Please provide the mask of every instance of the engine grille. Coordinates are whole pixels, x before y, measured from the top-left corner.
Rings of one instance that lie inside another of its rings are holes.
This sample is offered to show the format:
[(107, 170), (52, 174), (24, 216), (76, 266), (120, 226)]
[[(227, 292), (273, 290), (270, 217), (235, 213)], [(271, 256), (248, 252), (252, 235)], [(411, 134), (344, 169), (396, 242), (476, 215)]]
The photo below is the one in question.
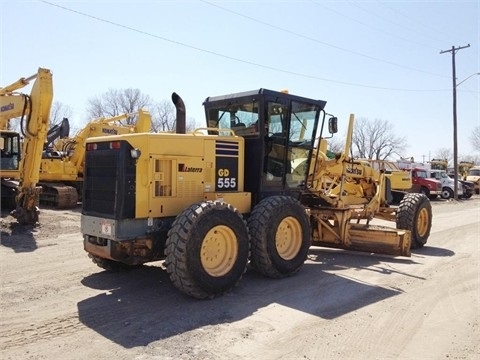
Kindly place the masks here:
[(110, 149), (110, 142), (102, 142), (96, 143), (96, 150), (86, 151), (85, 163), (82, 212), (86, 215), (98, 216), (106, 218), (116, 219), (133, 218), (135, 214), (135, 206), (136, 160), (131, 158), (130, 151), (133, 148), (126, 142), (121, 140), (119, 148)]

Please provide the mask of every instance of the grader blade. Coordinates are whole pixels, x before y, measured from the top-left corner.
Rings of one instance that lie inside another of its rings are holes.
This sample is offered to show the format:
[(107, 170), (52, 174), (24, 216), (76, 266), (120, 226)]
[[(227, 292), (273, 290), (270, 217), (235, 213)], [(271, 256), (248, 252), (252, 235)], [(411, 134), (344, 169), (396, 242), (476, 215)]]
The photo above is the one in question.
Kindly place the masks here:
[(368, 252), (400, 256), (411, 256), (410, 250), (411, 242), (411, 233), (408, 231), (375, 225), (351, 224), (349, 232), (350, 237), (348, 244), (345, 244), (347, 249)]

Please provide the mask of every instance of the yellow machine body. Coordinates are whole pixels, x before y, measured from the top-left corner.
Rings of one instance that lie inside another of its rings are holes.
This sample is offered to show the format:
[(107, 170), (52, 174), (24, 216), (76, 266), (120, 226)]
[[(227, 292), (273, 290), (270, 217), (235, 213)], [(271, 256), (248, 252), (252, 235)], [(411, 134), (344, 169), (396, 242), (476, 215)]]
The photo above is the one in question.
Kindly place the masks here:
[(126, 141), (135, 149), (140, 149), (142, 155), (138, 160), (136, 168), (138, 173), (135, 190), (135, 218), (149, 218), (170, 217), (178, 215), (185, 207), (196, 202), (210, 200), (222, 200), (230, 203), (243, 213), (248, 213), (250, 209), (250, 194), (243, 191), (244, 185), (244, 138), (234, 136), (215, 136), (198, 134), (150, 133), (141, 133), (119, 136), (113, 136), (91, 139), (86, 141), (106, 141), (112, 143), (120, 139)]
[[(136, 133), (147, 132), (151, 131), (151, 114), (147, 111), (142, 109), (136, 112), (123, 114), (114, 117), (106, 118), (98, 118), (91, 121), (72, 138), (68, 137), (58, 139), (54, 142), (53, 146), (42, 159), (41, 164), (39, 177), (42, 187), (42, 192), (40, 197), (41, 203), (58, 208), (70, 208), (76, 206), (81, 197), (83, 178), (83, 171), (85, 156), (85, 143), (86, 139), (95, 137)], [(123, 124), (127, 118), (135, 116), (136, 120), (134, 124)]]
[[(85, 180), (81, 222), (85, 250), (96, 264), (105, 269), (133, 266), (147, 262), (165, 259), (165, 266), (175, 286), (189, 295), (199, 298), (213, 297), (233, 287), (244, 272), (249, 258), (252, 268), (267, 276), (276, 278), (291, 275), (302, 266), (311, 245), (405, 256), (410, 256), (410, 248), (425, 245), (431, 229), (431, 208), (428, 198), (422, 194), (407, 194), (398, 207), (390, 205), (391, 189), (386, 172), (377, 170), (368, 162), (349, 158), (355, 116), (350, 116), (345, 149), (334, 158), (327, 158), (327, 140), (320, 135), (317, 139), (318, 124), (326, 125), (324, 107), (326, 102), (265, 89), (254, 91), (208, 98), (205, 103), (208, 128), (198, 129), (191, 133), (160, 134), (144, 133), (92, 138), (86, 139)], [(396, 227), (387, 227), (372, 223), (374, 218), (396, 223)], [(336, 118), (332, 117), (328, 123), (329, 133), (336, 132)]]
[[(0, 89), (0, 106), (2, 110), (0, 114), (0, 126), (3, 136), (7, 134), (3, 131), (8, 128), (11, 120), (17, 117), (21, 117), (23, 142), (21, 153), (21, 159), (18, 165), (18, 174), (14, 168), (2, 173), (2, 179), (11, 177), (19, 180), (18, 192), (15, 199), (16, 208), (13, 214), (21, 223), (36, 223), (38, 219), (38, 206), (41, 189), (38, 185), (40, 166), (44, 144), (49, 126), (49, 120), (53, 97), (53, 91), (52, 72), (47, 69), (39, 68), (37, 73), (27, 78), (23, 78), (12, 84)], [(17, 92), (17, 90), (29, 84), (31, 80), (35, 80), (29, 95)], [(2, 158), (5, 156), (2, 150)]]

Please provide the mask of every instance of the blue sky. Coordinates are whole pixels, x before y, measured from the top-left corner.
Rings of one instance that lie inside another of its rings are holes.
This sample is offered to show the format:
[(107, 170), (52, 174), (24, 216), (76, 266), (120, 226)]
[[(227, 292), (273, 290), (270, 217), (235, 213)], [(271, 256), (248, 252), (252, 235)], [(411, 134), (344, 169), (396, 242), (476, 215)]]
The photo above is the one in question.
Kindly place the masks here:
[(453, 149), (452, 55), (440, 51), (470, 44), (470, 47), (456, 52), (457, 82), (465, 81), (457, 87), (458, 155), (479, 155), (479, 149), (473, 149), (468, 139), (473, 128), (480, 125), (480, 76), (471, 75), (480, 72), (480, 1), (256, 1), (160, 1), (42, 1), (0, 0), (0, 86), (4, 86), (43, 67), (51, 69), (54, 75), (54, 100), (72, 108), (71, 120), (77, 128), (88, 121), (84, 110), (89, 98), (100, 95), (111, 89), (137, 88), (157, 101), (168, 99), (175, 90), (186, 102), (187, 116), (203, 126), (204, 118), (202, 103), (206, 97), (261, 88), (286, 89), (295, 94), (327, 101), (326, 111), (339, 117), (339, 137), (345, 133), (349, 114), (370, 119), (389, 120), (397, 135), (406, 137), (409, 146), (403, 155), (426, 161), (442, 148)]

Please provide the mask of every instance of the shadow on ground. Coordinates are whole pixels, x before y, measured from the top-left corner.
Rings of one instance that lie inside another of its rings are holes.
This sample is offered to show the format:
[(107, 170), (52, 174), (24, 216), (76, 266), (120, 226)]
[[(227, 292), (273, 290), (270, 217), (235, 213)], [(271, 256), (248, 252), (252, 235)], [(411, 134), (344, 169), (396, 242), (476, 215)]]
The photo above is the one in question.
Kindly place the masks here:
[[(361, 270), (375, 271), (387, 275), (393, 274), (423, 279), (415, 275), (412, 267), (411, 273), (404, 273), (394, 270), (392, 263), (417, 263), (411, 258), (395, 258), (370, 254), (363, 254), (312, 248), (309, 254), (309, 259), (299, 273), (284, 279), (276, 280), (263, 277), (251, 270), (247, 271), (239, 285), (231, 292), (212, 300), (196, 300), (181, 293), (171, 284), (167, 274), (157, 262), (126, 273), (113, 273), (101, 271), (84, 278), (82, 282), (85, 286), (106, 291), (101, 294), (78, 303), (79, 321), (110, 340), (127, 348), (147, 345), (152, 342), (209, 325), (230, 323), (244, 319), (262, 308), (275, 304), (300, 311), (328, 320), (333, 319), (372, 304), (401, 294), (402, 290), (381, 287), (341, 276), (341, 270), (355, 268)], [(435, 248), (423, 248), (421, 253), (428, 256), (452, 256), (448, 252)]]

